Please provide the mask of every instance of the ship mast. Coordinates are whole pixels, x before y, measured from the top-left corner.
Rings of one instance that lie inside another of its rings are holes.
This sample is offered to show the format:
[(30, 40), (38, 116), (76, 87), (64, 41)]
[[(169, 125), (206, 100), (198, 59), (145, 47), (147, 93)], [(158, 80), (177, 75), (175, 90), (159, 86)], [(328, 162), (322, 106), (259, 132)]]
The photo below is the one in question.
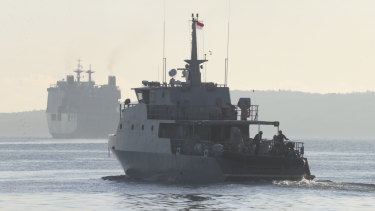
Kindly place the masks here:
[(196, 25), (198, 21), (198, 13), (194, 19), (194, 14), (192, 14), (192, 42), (191, 55), (191, 59), (189, 60), (184, 60), (189, 64), (187, 68), (189, 71), (188, 81), (189, 81), (191, 86), (199, 86), (201, 85), (201, 81), (200, 64), (205, 62), (208, 60), (198, 60), (197, 55), (197, 48), (196, 29)]
[(81, 70), (82, 67), (80, 63), (81, 61), (79, 58), (78, 60), (77, 68), (74, 72), (77, 74), (76, 79), (77, 77), (77, 82), (80, 83), (80, 73), (84, 72)]
[(86, 71), (87, 74), (88, 72), (89, 79), (88, 83), (89, 82), (90, 85), (92, 81), (91, 77), (92, 73), (96, 73), (95, 72), (91, 70), (91, 63), (89, 66), (89, 70)]

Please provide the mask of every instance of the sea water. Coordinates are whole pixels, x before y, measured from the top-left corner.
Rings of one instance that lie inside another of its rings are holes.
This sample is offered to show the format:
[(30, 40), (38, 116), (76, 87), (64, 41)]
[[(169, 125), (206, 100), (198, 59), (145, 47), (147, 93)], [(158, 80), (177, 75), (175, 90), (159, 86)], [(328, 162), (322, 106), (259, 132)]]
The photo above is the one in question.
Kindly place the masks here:
[(309, 161), (311, 171), (317, 178), (313, 181), (302, 180), (297, 182), (287, 181), (265, 181), (233, 183), (229, 182), (205, 185), (182, 185), (171, 183), (159, 183), (155, 181), (142, 181), (130, 179), (124, 175), (123, 170), (112, 153), (109, 157), (106, 140), (57, 140), (45, 138), (0, 138), (0, 210), (375, 210), (375, 140), (331, 140), (321, 139), (305, 140), (305, 155)]

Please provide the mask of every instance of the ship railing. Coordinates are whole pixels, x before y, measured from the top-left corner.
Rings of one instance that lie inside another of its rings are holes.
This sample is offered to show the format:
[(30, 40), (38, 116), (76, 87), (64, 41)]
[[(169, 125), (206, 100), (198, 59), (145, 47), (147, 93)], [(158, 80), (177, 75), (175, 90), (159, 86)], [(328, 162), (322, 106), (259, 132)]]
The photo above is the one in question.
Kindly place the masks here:
[(159, 105), (147, 105), (147, 115), (148, 119), (153, 119), (176, 120), (234, 120), (237, 114), (235, 110), (228, 107), (206, 106), (181, 106)]
[(295, 141), (288, 141), (281, 143), (279, 141), (273, 140), (269, 140), (269, 145), (270, 153), (273, 154), (283, 154), (287, 156), (292, 156), (303, 157), (304, 151), (304, 144), (303, 142)]
[(211, 82), (202, 82), (201, 85), (201, 87), (226, 87), (226, 85), (224, 84), (219, 84)]
[[(190, 85), (185, 82), (177, 82), (172, 84), (170, 83), (159, 83), (150, 85), (150, 86), (155, 87), (190, 87)], [(202, 87), (214, 88), (215, 87), (227, 87), (227, 85), (223, 84), (219, 84), (211, 82), (203, 82), (199, 85)]]
[[(193, 140), (185, 139), (180, 139), (172, 138), (171, 144), (172, 154), (199, 155), (207, 156), (216, 154), (220, 151), (215, 150), (215, 145), (221, 145), (221, 152), (225, 151), (232, 152), (238, 152), (239, 148), (229, 141), (219, 142), (215, 142), (211, 140), (198, 140), (194, 141), (194, 145), (188, 144)], [(294, 157), (303, 158), (304, 152), (304, 142), (299, 142), (289, 141), (281, 144), (273, 140), (262, 140), (262, 144), (268, 145), (268, 154), (275, 156), (279, 156)], [(254, 154), (253, 144), (245, 143), (240, 152), (247, 154)]]
[(294, 147), (295, 151), (299, 154), (297, 155), (300, 155), (300, 157), (303, 157), (304, 153), (304, 143), (302, 142), (296, 141), (298, 142), (294, 142), (295, 144), (295, 149)]
[(134, 103), (136, 104), (124, 104), (123, 108), (121, 103), (120, 102), (120, 107), (121, 111), (123, 111), (127, 109), (135, 106), (139, 104)]
[(227, 87), (227, 85), (223, 84), (216, 84), (217, 87)]
[(135, 106), (139, 104), (124, 104), (123, 108), (121, 109), (124, 110), (128, 108), (134, 107)]

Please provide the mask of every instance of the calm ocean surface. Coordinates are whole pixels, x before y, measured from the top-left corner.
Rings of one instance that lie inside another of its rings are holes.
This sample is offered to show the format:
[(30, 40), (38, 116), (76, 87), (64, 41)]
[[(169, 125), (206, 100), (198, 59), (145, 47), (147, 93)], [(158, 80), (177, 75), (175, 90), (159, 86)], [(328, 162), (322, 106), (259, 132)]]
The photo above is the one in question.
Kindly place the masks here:
[(308, 158), (312, 174), (316, 175), (316, 180), (311, 182), (307, 181), (293, 182), (284, 181), (235, 183), (223, 183), (200, 186), (181, 185), (132, 180), (125, 177), (120, 165), (112, 154), (108, 157), (107, 145), (106, 140), (57, 140), (41, 138), (0, 138), (0, 210), (200, 210), (348, 210), (375, 210), (375, 140), (325, 140), (321, 139), (305, 140), (305, 151)]

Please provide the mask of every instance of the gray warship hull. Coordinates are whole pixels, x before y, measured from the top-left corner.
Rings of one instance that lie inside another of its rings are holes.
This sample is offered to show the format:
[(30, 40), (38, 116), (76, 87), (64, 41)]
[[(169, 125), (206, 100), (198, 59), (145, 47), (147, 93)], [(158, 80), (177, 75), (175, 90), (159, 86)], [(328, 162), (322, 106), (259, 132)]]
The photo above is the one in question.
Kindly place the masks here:
[(263, 180), (290, 180), (313, 179), (308, 169), (308, 164), (305, 165), (306, 159), (297, 161), (300, 163), (294, 163), (294, 160), (281, 159), (275, 159), (271, 157), (263, 156), (253, 156), (249, 157), (242, 155), (236, 155), (230, 158), (230, 156), (218, 157), (191, 156), (189, 155), (175, 155), (159, 153), (150, 153), (136, 152), (116, 150), (112, 150), (121, 164), (125, 172), (129, 177), (148, 180), (153, 179), (159, 181), (165, 181), (183, 183), (211, 183), (227, 181), (240, 181)]
[(114, 150), (112, 150), (121, 164), (125, 172), (129, 177), (146, 180), (151, 179), (158, 181), (162, 181), (184, 183), (203, 183), (224, 181), (225, 179), (220, 167), (216, 160), (212, 158), (197, 157), (182, 155), (175, 155), (159, 153), (149, 153)]

